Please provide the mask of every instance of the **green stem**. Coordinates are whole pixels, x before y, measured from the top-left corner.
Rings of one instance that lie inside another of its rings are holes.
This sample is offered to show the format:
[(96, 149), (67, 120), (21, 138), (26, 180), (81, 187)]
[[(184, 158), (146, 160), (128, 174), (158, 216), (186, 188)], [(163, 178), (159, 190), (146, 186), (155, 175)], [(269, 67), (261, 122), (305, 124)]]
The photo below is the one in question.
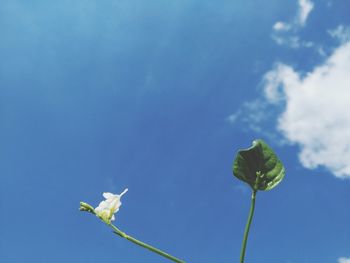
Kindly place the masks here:
[(247, 241), (249, 233), (250, 227), (252, 220), (254, 212), (255, 206), (255, 202), (257, 190), (253, 190), (251, 200), (251, 205), (249, 214), (247, 223), (245, 229), (241, 252), (240, 259), (240, 263), (244, 263), (245, 252), (246, 248)]
[(158, 249), (152, 246), (138, 240), (128, 235), (120, 230), (112, 224), (107, 224), (114, 230), (113, 232), (118, 235), (138, 245), (147, 249), (164, 257), (178, 263), (185, 263), (185, 261), (183, 261)]

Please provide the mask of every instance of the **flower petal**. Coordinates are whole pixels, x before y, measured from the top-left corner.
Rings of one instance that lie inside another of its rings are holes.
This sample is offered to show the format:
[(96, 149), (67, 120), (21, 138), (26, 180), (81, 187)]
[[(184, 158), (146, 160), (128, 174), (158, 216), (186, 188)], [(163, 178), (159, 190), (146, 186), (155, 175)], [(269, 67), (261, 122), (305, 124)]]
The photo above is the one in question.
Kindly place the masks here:
[(109, 192), (104, 192), (103, 195), (104, 198), (108, 199), (114, 196), (115, 196), (115, 195)]
[(122, 196), (128, 191), (128, 188), (126, 188), (119, 196), (121, 197)]
[(108, 192), (103, 192), (103, 197), (107, 199), (100, 202), (100, 203), (94, 210), (98, 216), (107, 222), (111, 220), (115, 220), (115, 218), (114, 213), (118, 212), (121, 205), (122, 204), (120, 200), (123, 195), (128, 191), (127, 187), (120, 195), (113, 194)]

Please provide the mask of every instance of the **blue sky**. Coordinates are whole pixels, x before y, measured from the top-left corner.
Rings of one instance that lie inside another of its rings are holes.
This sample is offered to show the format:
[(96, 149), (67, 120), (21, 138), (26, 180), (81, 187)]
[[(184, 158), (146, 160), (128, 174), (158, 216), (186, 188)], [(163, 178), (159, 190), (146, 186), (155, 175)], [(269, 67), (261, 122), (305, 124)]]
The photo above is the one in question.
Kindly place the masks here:
[(250, 188), (232, 176), (231, 166), (236, 152), (239, 148), (249, 147), (255, 138), (262, 138), (274, 148), (287, 169), (284, 181), (272, 191), (258, 193), (256, 211), (248, 243), (246, 262), (297, 263), (350, 263), (350, 164), (350, 119), (347, 112), (350, 95), (350, 4), (347, 0), (225, 1), (184, 0), (114, 1), (41, 1), (2, 0), (0, 4), (0, 178), (0, 240), (1, 262), (136, 262), (155, 263), (169, 262), (116, 236), (95, 217), (78, 211), (80, 200), (98, 206), (104, 192), (120, 193), (127, 187), (115, 224), (127, 233), (192, 263), (238, 262), (242, 236), (250, 204)]

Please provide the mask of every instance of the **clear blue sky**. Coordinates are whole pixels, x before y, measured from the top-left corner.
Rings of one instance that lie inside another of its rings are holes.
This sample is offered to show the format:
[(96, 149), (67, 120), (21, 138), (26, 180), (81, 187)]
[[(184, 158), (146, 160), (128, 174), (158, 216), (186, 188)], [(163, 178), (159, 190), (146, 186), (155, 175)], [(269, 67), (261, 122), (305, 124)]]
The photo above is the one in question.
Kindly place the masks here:
[[(323, 113), (328, 106), (337, 108), (337, 98), (329, 103), (317, 99), (330, 97), (317, 91), (307, 93), (308, 82), (287, 82), (295, 76), (303, 80), (314, 73), (314, 69), (322, 65), (339, 49), (340, 60), (350, 38), (350, 3), (346, 0), (297, 1), (159, 0), (46, 1), (2, 0), (0, 6), (0, 260), (5, 263), (80, 262), (160, 263), (168, 261), (112, 234), (110, 230), (94, 216), (77, 211), (81, 200), (96, 206), (102, 199), (102, 192), (119, 193), (128, 188), (115, 223), (122, 230), (191, 263), (227, 263), (238, 262), (243, 232), (250, 204), (250, 188), (232, 176), (231, 166), (237, 149), (250, 146), (253, 139), (262, 138), (273, 147), (285, 165), (287, 171), (284, 181), (272, 191), (258, 193), (256, 211), (248, 243), (246, 262), (293, 263), (344, 263), (350, 256), (350, 175), (347, 164), (340, 157), (348, 156), (347, 147), (335, 158), (337, 150), (322, 144), (321, 136), (331, 137), (333, 145), (350, 143), (346, 116), (333, 124), (328, 121), (339, 115), (335, 109), (328, 115)], [(328, 69), (349, 71), (348, 64), (335, 61)], [(349, 93), (340, 88), (340, 97), (350, 100)], [(306, 117), (311, 112), (315, 119), (310, 122)], [(347, 77), (338, 83), (350, 85)], [(305, 117), (304, 125), (295, 125)], [(344, 123), (344, 132), (336, 126)], [(316, 132), (316, 138), (310, 135), (310, 129)], [(312, 112), (307, 106), (314, 102)], [(328, 136), (327, 129), (334, 132)]]

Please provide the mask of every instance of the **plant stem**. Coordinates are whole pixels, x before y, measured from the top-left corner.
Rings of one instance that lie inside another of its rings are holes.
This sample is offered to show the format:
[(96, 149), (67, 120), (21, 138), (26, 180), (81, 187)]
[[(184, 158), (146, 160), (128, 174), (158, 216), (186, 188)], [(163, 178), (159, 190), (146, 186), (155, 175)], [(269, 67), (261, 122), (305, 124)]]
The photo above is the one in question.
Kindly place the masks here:
[(175, 262), (180, 263), (185, 263), (185, 261), (183, 261), (156, 248), (152, 246), (138, 240), (128, 235), (120, 230), (112, 224), (107, 224), (114, 230), (113, 232), (118, 235), (136, 244), (149, 250)]
[(240, 263), (244, 263), (244, 261), (246, 246), (248, 237), (251, 223), (252, 221), (253, 216), (255, 207), (255, 202), (257, 190), (253, 190), (251, 200), (251, 205), (249, 214), (245, 229), (241, 252), (240, 259)]

